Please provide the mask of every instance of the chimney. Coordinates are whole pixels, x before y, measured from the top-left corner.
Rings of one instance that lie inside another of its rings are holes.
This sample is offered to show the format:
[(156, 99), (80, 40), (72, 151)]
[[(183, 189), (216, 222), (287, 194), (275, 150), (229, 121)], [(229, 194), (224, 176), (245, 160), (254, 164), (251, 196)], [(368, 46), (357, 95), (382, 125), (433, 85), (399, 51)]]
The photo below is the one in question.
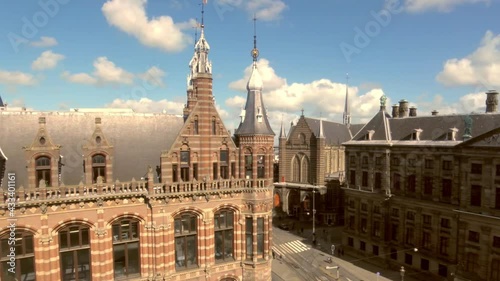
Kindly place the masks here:
[(401, 118), (408, 117), (409, 110), (408, 105), (408, 101), (404, 99), (403, 99), (399, 101), (399, 117)]
[(486, 113), (495, 113), (497, 112), (498, 104), (498, 92), (494, 90), (491, 90), (486, 93), (487, 94), (486, 105)]
[(436, 110), (434, 110), (431, 112), (432, 116), (437, 116), (439, 112)]
[(392, 117), (395, 118), (399, 118), (399, 106), (396, 104), (395, 103), (392, 107)]
[(417, 108), (413, 106), (411, 108), (410, 106), (409, 116), (412, 117), (416, 117), (417, 115)]

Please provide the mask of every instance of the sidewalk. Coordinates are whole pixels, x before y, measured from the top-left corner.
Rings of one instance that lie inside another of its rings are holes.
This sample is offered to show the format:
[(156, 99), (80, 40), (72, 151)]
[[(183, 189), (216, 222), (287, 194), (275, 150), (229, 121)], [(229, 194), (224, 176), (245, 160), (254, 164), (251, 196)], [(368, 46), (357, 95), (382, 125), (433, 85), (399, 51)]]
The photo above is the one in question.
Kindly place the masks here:
[[(381, 267), (373, 264), (366, 260), (358, 260), (360, 259), (346, 252), (339, 258), (337, 251), (335, 256), (331, 256), (331, 245), (334, 244), (337, 250), (342, 243), (342, 234), (343, 226), (320, 226), (315, 227), (316, 239), (316, 246), (312, 246), (326, 254), (319, 257), (318, 264), (322, 263), (326, 266), (331, 266), (338, 265), (356, 276), (360, 277), (360, 280), (351, 280), (354, 281), (368, 281), (377, 280), (377, 271), (379, 274), (378, 281), (387, 280), (391, 280), (398, 281), (402, 279), (399, 271)], [(312, 222), (308, 222), (298, 221), (294, 219), (284, 218), (281, 221), (275, 216), (275, 225), (277, 226), (282, 223), (287, 223), (290, 227), (290, 232), (303, 238), (302, 242), (306, 244), (312, 245)], [(412, 277), (416, 272), (409, 269), (404, 278), (405, 281), (421, 281)], [(335, 270), (326, 270), (326, 268), (323, 270), (334, 277)], [(332, 257), (333, 264), (324, 262), (328, 257)]]

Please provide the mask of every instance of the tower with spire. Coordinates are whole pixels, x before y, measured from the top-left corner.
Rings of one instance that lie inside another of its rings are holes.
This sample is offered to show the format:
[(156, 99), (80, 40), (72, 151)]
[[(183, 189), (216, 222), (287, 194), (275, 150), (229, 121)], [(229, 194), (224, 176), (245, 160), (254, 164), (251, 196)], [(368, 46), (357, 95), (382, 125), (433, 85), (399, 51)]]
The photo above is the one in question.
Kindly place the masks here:
[[(263, 82), (257, 67), (257, 60), (259, 53), (257, 48), (256, 25), (256, 20), (254, 16), (254, 45), (251, 53), (253, 60), (252, 71), (247, 84), (247, 99), (240, 123), (235, 133), (236, 143), (240, 150), (240, 175), (251, 182), (251, 191), (243, 194), (244, 205), (253, 206), (241, 212), (247, 223), (253, 222), (253, 227), (265, 227), (272, 225), (273, 191), (274, 135), (268, 120), (262, 94)], [(248, 263), (244, 263), (244, 280), (271, 280), (271, 272), (269, 255), (271, 251), (271, 238), (268, 233), (264, 233), (263, 241), (258, 241), (258, 236), (253, 232), (253, 242), (251, 259), (247, 252)], [(259, 242), (264, 244), (263, 250), (258, 247)]]
[(346, 91), (345, 102), (345, 106), (343, 116), (343, 124), (349, 127), (351, 122), (351, 118), (350, 114), (348, 98), (349, 77), (349, 76), (350, 75), (346, 74)]

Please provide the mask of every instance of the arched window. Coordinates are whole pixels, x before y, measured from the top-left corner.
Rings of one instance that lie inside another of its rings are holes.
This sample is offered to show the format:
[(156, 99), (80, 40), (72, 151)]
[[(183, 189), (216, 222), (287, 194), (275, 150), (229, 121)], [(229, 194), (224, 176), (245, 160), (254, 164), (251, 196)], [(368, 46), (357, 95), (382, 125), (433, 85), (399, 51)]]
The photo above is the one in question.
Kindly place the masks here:
[[(21, 280), (32, 281), (36, 280), (35, 271), (34, 248), (33, 235), (28, 232), (16, 232), (15, 236), (11, 238), (10, 233), (4, 235), (0, 240), (0, 264), (1, 280)], [(10, 256), (14, 256), (15, 264), (10, 264)], [(13, 247), (15, 251), (11, 251)]]
[(180, 270), (197, 267), (198, 266), (197, 259), (197, 217), (193, 214), (182, 214), (177, 217), (174, 222), (175, 250), (175, 261), (176, 269)]
[(216, 213), (214, 218), (215, 240), (215, 258), (216, 262), (223, 261), (234, 261), (234, 216), (233, 211), (229, 210), (221, 210)]
[(73, 225), (62, 229), (59, 233), (59, 239), (61, 270), (61, 280), (66, 281), (76, 280), (89, 281), (91, 280), (90, 255), (90, 248), (89, 227), (82, 225)]
[(51, 184), (51, 159), (48, 157), (43, 156), (36, 159), (35, 167), (36, 173), (36, 187), (39, 187), (42, 180), (45, 182), (46, 186), (50, 186)]
[(102, 177), (102, 182), (105, 183), (106, 181), (106, 157), (101, 154), (97, 154), (92, 157), (92, 177), (93, 183), (97, 183), (98, 176)]
[(301, 172), (300, 165), (300, 161), (298, 157), (296, 156), (295, 156), (292, 161), (292, 178), (293, 182), (300, 182), (300, 173)]
[(304, 157), (302, 161), (301, 174), (301, 182), (305, 183), (309, 182), (309, 172), (308, 174), (309, 168), (309, 161), (307, 157)]
[(253, 158), (251, 153), (249, 152), (247, 152), (245, 156), (245, 178), (248, 179), (252, 179), (253, 177)]
[(131, 219), (122, 219), (112, 224), (113, 246), (113, 257), (114, 275), (115, 279), (119, 278), (136, 277), (140, 276), (139, 227), (139, 222)]
[(195, 135), (198, 135), (199, 133), (199, 123), (198, 116), (195, 116), (194, 119), (194, 126), (193, 124), (194, 129), (193, 127), (194, 131), (193, 129)]

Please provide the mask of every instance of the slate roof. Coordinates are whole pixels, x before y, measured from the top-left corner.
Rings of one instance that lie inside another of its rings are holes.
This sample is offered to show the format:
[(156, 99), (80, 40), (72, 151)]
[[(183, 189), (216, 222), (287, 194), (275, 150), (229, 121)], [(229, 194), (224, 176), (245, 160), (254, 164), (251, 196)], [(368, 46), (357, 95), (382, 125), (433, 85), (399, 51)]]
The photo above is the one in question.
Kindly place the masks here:
[(6, 172), (16, 172), (17, 186), (23, 185), (27, 188), (27, 173), (24, 146), (31, 146), (39, 128), (38, 117), (46, 116), (46, 129), (54, 144), (62, 146), (60, 152), (63, 157), (62, 180), (65, 185), (73, 185), (83, 181), (83, 168), (82, 145), (86, 139), (90, 139), (95, 129), (95, 117), (101, 117), (101, 126), (104, 136), (114, 147), (113, 180), (129, 181), (134, 177), (137, 181), (146, 174), (148, 166), (155, 167), (160, 164), (161, 151), (170, 149), (184, 123), (181, 116), (162, 114), (114, 113), (50, 112), (41, 112), (22, 111), (18, 112), (0, 112), (0, 147), (7, 158)]
[(500, 113), (482, 113), (460, 114), (409, 117), (399, 118), (392, 118), (386, 111), (380, 111), (354, 136), (353, 140), (345, 144), (354, 144), (360, 141), (364, 141), (365, 137), (369, 130), (375, 130), (371, 141), (367, 140), (366, 142), (380, 141), (391, 142), (412, 141), (411, 134), (417, 129), (422, 129), (419, 137), (420, 141), (414, 141), (423, 145), (439, 145), (436, 141), (443, 141), (447, 140), (447, 133), (453, 128), (457, 128), (456, 138), (456, 142), (449, 142), (452, 146), (470, 138), (464, 138), (465, 131), (467, 126), (466, 123), (469, 118), (472, 122), (470, 133), (472, 138), (479, 136), (500, 127)]
[[(350, 140), (351, 138), (350, 132), (346, 125), (330, 121), (323, 120), (323, 134), (325, 138), (325, 144), (339, 144)], [(319, 137), (320, 120), (314, 118), (304, 117), (307, 124), (312, 131), (315, 137)]]
[(5, 106), (1, 97), (0, 95), (0, 107), (4, 107)]
[[(247, 95), (247, 99), (245, 109), (245, 116), (243, 121), (235, 131), (235, 135), (275, 135), (269, 123), (267, 116), (267, 112), (263, 101), (262, 94), (260, 90), (249, 90)], [(261, 123), (257, 121), (257, 116), (259, 108), (263, 119)]]

